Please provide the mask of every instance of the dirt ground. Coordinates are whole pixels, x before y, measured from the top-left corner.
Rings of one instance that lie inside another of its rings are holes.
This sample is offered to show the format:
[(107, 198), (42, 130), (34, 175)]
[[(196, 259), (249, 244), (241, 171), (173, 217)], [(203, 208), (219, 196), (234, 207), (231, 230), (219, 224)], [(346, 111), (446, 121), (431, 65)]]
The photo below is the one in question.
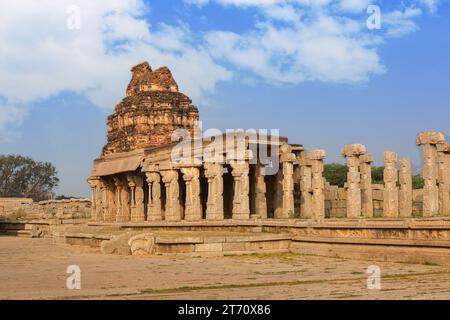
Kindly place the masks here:
[[(443, 266), (361, 261), (292, 254), (264, 254), (240, 256), (206, 257), (168, 256), (137, 257), (133, 256), (103, 255), (97, 249), (57, 244), (50, 239), (36, 239), (0, 236), (0, 299), (450, 299), (450, 267)], [(69, 290), (66, 286), (67, 275), (66, 270), (69, 265), (79, 265), (81, 272), (81, 290)], [(371, 265), (378, 265), (381, 270), (381, 290), (367, 288), (367, 268)]]

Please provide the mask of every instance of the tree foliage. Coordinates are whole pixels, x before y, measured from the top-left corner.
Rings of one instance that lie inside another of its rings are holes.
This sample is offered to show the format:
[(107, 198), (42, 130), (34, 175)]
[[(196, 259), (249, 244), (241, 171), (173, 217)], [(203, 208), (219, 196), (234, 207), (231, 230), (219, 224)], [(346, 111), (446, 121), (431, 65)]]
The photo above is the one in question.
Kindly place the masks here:
[[(326, 164), (324, 167), (324, 176), (327, 181), (332, 185), (336, 185), (342, 188), (347, 180), (347, 175), (348, 169), (347, 165), (335, 163), (330, 164)], [(372, 184), (384, 184), (384, 180), (383, 176), (384, 166), (374, 166), (371, 171), (372, 173)], [(412, 176), (412, 181), (413, 189), (421, 189), (424, 185), (424, 181), (423, 177), (419, 174)]]
[(27, 157), (16, 155), (0, 155), (0, 197), (25, 197), (32, 198), (37, 201), (48, 199), (54, 188), (58, 185), (59, 181), (55, 167), (50, 162), (39, 162)]

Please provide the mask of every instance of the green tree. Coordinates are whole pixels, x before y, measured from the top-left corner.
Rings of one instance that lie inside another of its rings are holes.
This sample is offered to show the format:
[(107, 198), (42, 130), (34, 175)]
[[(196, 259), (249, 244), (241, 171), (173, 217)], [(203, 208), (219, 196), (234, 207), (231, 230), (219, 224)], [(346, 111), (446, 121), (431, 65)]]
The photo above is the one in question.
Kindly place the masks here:
[(412, 176), (412, 183), (413, 189), (422, 189), (424, 186), (424, 181), (423, 177), (419, 174), (417, 174)]
[(59, 182), (56, 169), (50, 162), (39, 162), (27, 157), (16, 155), (0, 155), (0, 197), (25, 197), (32, 198), (36, 201), (47, 199)]
[(384, 172), (384, 168), (383, 166), (382, 166), (377, 167), (375, 166), (371, 168), (372, 178), (372, 183), (375, 184), (384, 184), (384, 177), (383, 179)]
[(330, 163), (332, 164), (326, 164), (324, 167), (324, 172), (323, 174), (326, 180), (327, 181), (332, 185), (336, 185), (340, 187), (343, 187), (347, 179), (348, 168), (347, 165), (335, 163)]

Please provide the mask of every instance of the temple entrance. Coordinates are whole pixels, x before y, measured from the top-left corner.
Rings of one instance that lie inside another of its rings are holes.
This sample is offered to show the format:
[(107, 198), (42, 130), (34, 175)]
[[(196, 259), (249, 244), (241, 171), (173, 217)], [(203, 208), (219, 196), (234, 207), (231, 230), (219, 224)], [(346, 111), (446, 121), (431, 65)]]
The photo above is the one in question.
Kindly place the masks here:
[(181, 173), (178, 175), (179, 191), (179, 199), (181, 211), (180, 214), (182, 220), (184, 220), (185, 216), (185, 212), (186, 196), (186, 183), (183, 178)]
[(162, 220), (165, 220), (166, 201), (166, 189), (165, 184), (161, 181), (160, 183), (159, 181), (161, 188), (161, 212)]
[(250, 215), (252, 215), (256, 214), (256, 165), (249, 165), (249, 203)]

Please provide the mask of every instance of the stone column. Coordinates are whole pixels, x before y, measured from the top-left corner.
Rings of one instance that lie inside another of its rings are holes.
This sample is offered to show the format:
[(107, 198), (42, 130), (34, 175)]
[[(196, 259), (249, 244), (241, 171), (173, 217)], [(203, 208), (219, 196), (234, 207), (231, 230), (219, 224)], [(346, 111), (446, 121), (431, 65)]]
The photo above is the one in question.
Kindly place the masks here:
[(439, 165), (438, 170), (439, 197), (439, 214), (442, 216), (450, 216), (450, 143), (442, 143), (437, 145), (438, 157), (438, 161)]
[(231, 160), (232, 174), (234, 182), (234, 195), (233, 200), (232, 219), (250, 219), (249, 194), (249, 162), (246, 160)]
[(131, 190), (131, 222), (140, 222), (145, 221), (144, 202), (143, 177), (139, 176), (128, 176), (128, 185)]
[(117, 199), (116, 203), (117, 211), (116, 218), (116, 222), (128, 222), (130, 219), (130, 202), (129, 204), (130, 198), (129, 193), (127, 185), (122, 179), (118, 177), (114, 177), (115, 184), (116, 188), (116, 193)]
[(186, 191), (185, 214), (185, 221), (202, 221), (202, 210), (200, 194), (200, 172), (198, 167), (189, 167), (187, 168), (181, 168), (181, 172), (186, 183)]
[(398, 180), (397, 161), (397, 153), (388, 151), (384, 153), (384, 172), (383, 176), (385, 185), (384, 184), (383, 199), (383, 217), (399, 217), (399, 203), (398, 205), (399, 196), (397, 184)]
[(170, 221), (181, 221), (181, 213), (180, 198), (178, 175), (178, 171), (174, 170), (167, 170), (165, 171), (161, 171), (163, 181), (166, 187), (166, 203), (165, 220)]
[(323, 176), (324, 167), (323, 160), (326, 156), (326, 151), (321, 149), (315, 149), (307, 152), (307, 158), (310, 160), (312, 172), (312, 191), (313, 189), (312, 198), (312, 215), (314, 219), (325, 219), (325, 199), (324, 194), (325, 180)]
[(100, 218), (98, 213), (101, 208), (101, 204), (100, 206), (98, 205), (97, 188), (99, 180), (98, 178), (88, 178), (88, 180), (87, 181), (90, 187), (91, 191), (91, 220), (96, 221), (100, 221)]
[(301, 201), (301, 205), (300, 212), (301, 218), (312, 218), (312, 211), (313, 213), (312, 204), (312, 169), (310, 161), (306, 156), (306, 152), (302, 152), (299, 158), (300, 172), (300, 181)]
[(350, 144), (346, 145), (342, 151), (342, 155), (347, 158), (348, 171), (347, 178), (347, 197), (346, 201), (347, 209), (347, 218), (357, 218), (361, 217), (362, 209), (361, 191), (360, 186), (361, 178), (361, 174), (359, 170), (360, 165), (360, 161), (359, 157), (366, 153), (366, 149), (364, 145), (360, 144)]
[(208, 181), (208, 194), (206, 216), (207, 220), (224, 220), (223, 195), (223, 165), (219, 163), (205, 163), (204, 166), (205, 171), (205, 175)]
[(159, 173), (155, 172), (146, 172), (147, 181), (149, 189), (149, 192), (147, 208), (148, 208), (147, 221), (162, 221), (161, 198), (161, 184), (160, 186), (161, 177)]
[(275, 216), (276, 219), (286, 219), (294, 216), (294, 212), (294, 179), (293, 175), (294, 173), (293, 166), (294, 168), (293, 161), (295, 160), (295, 156), (292, 152), (291, 146), (287, 144), (283, 144), (280, 148), (280, 161), (282, 165), (282, 188), (283, 192), (282, 197), (282, 210), (280, 216)]
[(256, 166), (255, 173), (256, 177), (255, 178), (256, 183), (255, 190), (255, 215), (260, 218), (265, 219), (268, 217), (267, 212), (266, 190), (265, 175), (265, 169), (262, 164), (258, 163)]
[(438, 173), (437, 158), (437, 144), (443, 143), (445, 142), (445, 138), (443, 134), (439, 132), (424, 132), (418, 134), (416, 141), (417, 145), (424, 145), (424, 159), (423, 176), (424, 180), (423, 197), (423, 216), (428, 217), (437, 216), (439, 213), (439, 192), (437, 184)]
[(399, 162), (400, 169), (399, 172), (399, 181), (400, 185), (399, 194), (399, 217), (412, 217), (413, 206), (412, 208), (413, 201), (412, 192), (413, 194), (412, 184), (411, 161), (408, 159), (400, 159)]
[(360, 156), (360, 162), (361, 184), (361, 198), (362, 216), (368, 218), (373, 217), (373, 200), (372, 181), (371, 164), (373, 161), (373, 156), (370, 154), (365, 154)]
[(110, 182), (105, 182), (106, 194), (106, 202), (107, 204), (105, 212), (104, 219), (105, 221), (112, 222), (116, 221), (116, 210), (117, 212), (116, 205), (116, 200), (114, 184)]
[(133, 178), (135, 177), (127, 176), (127, 184), (129, 192), (130, 213), (130, 221), (134, 222), (134, 217), (136, 214), (136, 210), (135, 195), (136, 185)]

